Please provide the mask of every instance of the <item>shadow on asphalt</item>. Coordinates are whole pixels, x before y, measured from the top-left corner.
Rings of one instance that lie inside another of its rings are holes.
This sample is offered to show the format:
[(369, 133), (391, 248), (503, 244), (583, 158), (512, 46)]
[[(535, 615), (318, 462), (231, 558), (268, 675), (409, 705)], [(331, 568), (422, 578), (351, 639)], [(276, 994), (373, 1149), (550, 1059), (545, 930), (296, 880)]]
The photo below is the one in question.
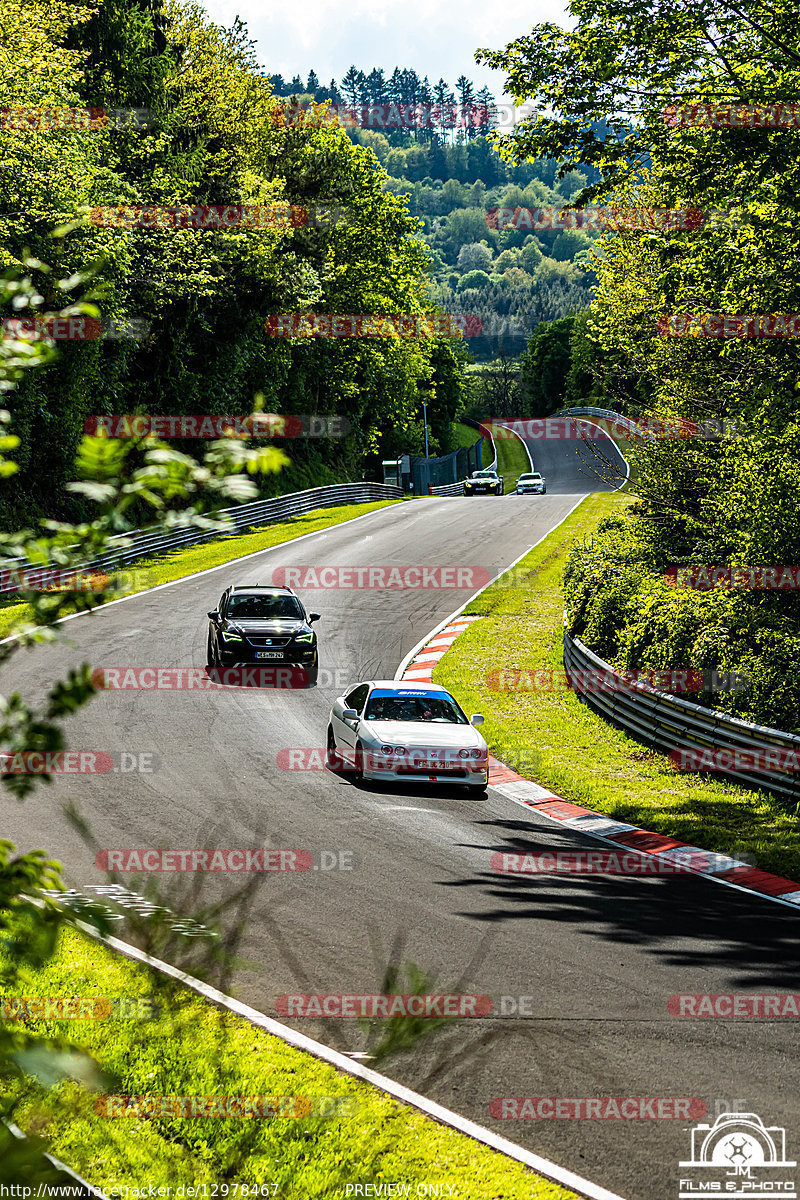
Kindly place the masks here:
[(499, 852), (535, 854), (577, 849), (613, 850), (609, 844), (577, 838), (575, 832), (554, 826), (543, 843), (541, 827), (520, 819), (481, 821), (483, 828), (498, 835), (490, 844), (472, 843), (471, 848), (486, 851), (487, 870), (472, 877), (440, 885), (469, 890), (484, 897), (484, 907), (460, 911), (459, 915), (475, 921), (494, 923), (529, 921), (567, 924), (579, 928), (584, 936), (599, 940), (637, 945), (670, 965), (700, 969), (713, 967), (729, 969), (731, 987), (784, 987), (797, 991), (800, 972), (800, 915), (788, 908), (692, 874), (658, 876), (562, 874), (512, 875), (493, 871), (489, 865), (490, 855)]

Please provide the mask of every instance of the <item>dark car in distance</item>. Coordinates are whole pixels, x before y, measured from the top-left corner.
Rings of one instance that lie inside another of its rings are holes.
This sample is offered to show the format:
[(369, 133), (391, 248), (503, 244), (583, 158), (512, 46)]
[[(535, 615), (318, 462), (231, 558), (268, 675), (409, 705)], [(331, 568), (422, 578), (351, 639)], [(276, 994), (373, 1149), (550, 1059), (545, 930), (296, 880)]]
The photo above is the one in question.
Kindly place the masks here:
[(464, 495), (488, 494), (503, 495), (504, 491), (504, 485), (502, 477), (493, 469), (476, 470), (464, 484)]
[(317, 636), (311, 625), (321, 617), (318, 613), (307, 613), (299, 598), (290, 588), (264, 585), (236, 585), (228, 588), (221, 597), (217, 608), (208, 613), (207, 666), (211, 668), (253, 663), (301, 668), (307, 686), (312, 686), (317, 682), (318, 668)]

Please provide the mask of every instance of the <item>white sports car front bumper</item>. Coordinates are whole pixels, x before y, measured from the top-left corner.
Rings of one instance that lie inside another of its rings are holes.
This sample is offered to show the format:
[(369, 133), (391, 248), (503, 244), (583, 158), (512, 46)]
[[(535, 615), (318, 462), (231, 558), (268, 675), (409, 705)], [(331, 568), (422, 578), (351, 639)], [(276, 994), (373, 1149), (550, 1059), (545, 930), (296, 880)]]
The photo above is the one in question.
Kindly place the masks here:
[[(474, 763), (470, 760), (464, 760), (463, 764), (457, 760), (449, 767), (443, 769), (441, 765), (425, 760), (407, 757), (395, 764), (390, 762), (389, 757), (365, 750), (363, 757), (363, 778), (370, 781), (392, 783), (435, 783), (468, 785), (477, 787), (488, 785), (488, 769), (485, 763)], [(426, 765), (418, 766), (416, 762), (421, 762)]]

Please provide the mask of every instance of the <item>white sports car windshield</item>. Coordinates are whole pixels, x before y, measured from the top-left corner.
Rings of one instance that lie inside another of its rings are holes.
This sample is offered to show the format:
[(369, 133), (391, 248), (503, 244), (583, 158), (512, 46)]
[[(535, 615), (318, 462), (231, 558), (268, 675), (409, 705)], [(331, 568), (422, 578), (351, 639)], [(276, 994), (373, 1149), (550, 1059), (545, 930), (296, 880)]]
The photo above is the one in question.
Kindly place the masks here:
[(398, 694), (375, 689), (370, 697), (365, 714), (366, 721), (394, 721), (469, 724), (465, 715), (451, 698), (435, 693)]

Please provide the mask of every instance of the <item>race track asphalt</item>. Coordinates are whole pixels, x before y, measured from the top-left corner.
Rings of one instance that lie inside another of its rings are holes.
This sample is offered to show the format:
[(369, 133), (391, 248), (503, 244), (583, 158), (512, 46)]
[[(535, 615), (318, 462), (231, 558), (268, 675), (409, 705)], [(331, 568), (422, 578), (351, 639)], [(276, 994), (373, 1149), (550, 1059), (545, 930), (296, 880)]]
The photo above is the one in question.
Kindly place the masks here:
[[(391, 677), (405, 654), (477, 588), (299, 590), (308, 608), (318, 610), (321, 663), (339, 685), (294, 692), (255, 689), (104, 692), (68, 723), (70, 748), (155, 755), (153, 773), (63, 777), (21, 805), (3, 796), (3, 835), (25, 849), (43, 847), (63, 862), (69, 885), (79, 890), (105, 882), (93, 853), (63, 815), (63, 802), (74, 802), (100, 848), (282, 847), (351, 852), (353, 869), (265, 875), (255, 896), (242, 954), (250, 964), (236, 973), (235, 995), (273, 1017), (278, 997), (288, 993), (378, 993), (387, 961), (412, 962), (432, 976), (431, 990), (502, 997), (527, 996), (531, 1016), (458, 1020), (377, 1069), (630, 1200), (672, 1200), (678, 1196), (679, 1160), (689, 1158), (691, 1120), (494, 1120), (489, 1104), (500, 1097), (697, 1097), (711, 1113), (735, 1103), (786, 1129), (790, 1149), (796, 1151), (800, 1111), (796, 1024), (790, 1020), (680, 1019), (668, 1014), (668, 998), (676, 994), (798, 990), (798, 919), (788, 910), (694, 877), (505, 877), (490, 870), (490, 854), (498, 849), (597, 848), (597, 843), (518, 806), (492, 789), (483, 801), (425, 786), (376, 789), (325, 770), (281, 770), (276, 756), (287, 748), (323, 747), (331, 699), (358, 678)], [(267, 582), (274, 566), (453, 565), (497, 573), (565, 517), (583, 493), (614, 485), (593, 472), (594, 449), (550, 441), (533, 445), (537, 465), (549, 479), (545, 497), (427, 499), (396, 505), (299, 541), (135, 597), (65, 623), (63, 644), (23, 652), (1, 673), (0, 690), (16, 684), (27, 699), (39, 698), (70, 666), (203, 666), (207, 615), (228, 583)], [(362, 1052), (366, 1035), (354, 1020), (288, 1017), (285, 1022), (342, 1051)], [(241, 883), (240, 875), (205, 876), (204, 898), (228, 897)], [(173, 909), (192, 884), (189, 877), (160, 876)], [(141, 889), (144, 876), (130, 875), (128, 886)]]

